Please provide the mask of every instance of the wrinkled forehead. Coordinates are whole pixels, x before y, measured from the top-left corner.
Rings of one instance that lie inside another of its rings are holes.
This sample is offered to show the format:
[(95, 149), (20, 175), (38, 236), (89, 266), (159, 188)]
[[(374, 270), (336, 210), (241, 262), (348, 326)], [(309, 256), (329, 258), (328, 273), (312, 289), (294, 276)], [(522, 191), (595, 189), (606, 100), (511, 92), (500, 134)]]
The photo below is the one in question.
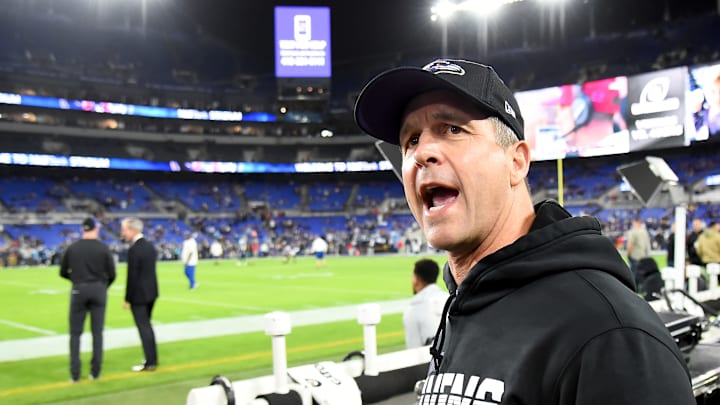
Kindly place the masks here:
[(465, 116), (471, 119), (484, 119), (490, 116), (488, 113), (466, 97), (454, 91), (442, 89), (443, 90), (435, 90), (421, 94), (410, 100), (405, 108), (401, 117), (401, 123), (404, 123), (408, 116), (414, 112), (424, 107), (433, 106), (436, 111), (445, 113)]
[(490, 116), (487, 112), (463, 96), (450, 90), (434, 90), (417, 96), (409, 101), (402, 114), (400, 124), (400, 138), (415, 124), (414, 113), (424, 108), (423, 115), (427, 114), (431, 120), (448, 120), (457, 122), (486, 119)]

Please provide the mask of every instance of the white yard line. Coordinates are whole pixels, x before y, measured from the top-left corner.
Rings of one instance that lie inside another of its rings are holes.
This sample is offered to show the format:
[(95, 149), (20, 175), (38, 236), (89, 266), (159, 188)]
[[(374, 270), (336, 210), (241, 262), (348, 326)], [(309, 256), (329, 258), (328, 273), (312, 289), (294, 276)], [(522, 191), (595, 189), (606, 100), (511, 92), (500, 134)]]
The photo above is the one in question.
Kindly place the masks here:
[[(161, 324), (154, 321), (154, 326), (157, 342), (161, 343), (264, 331), (265, 323), (263, 314), (236, 317)], [(68, 334), (58, 335), (52, 336), (4, 341), (0, 341), (0, 362), (12, 361), (68, 354)], [(357, 319), (358, 304), (304, 310), (288, 311), (293, 327)], [(136, 327), (115, 329), (106, 329), (104, 336), (104, 348), (107, 350), (125, 347), (139, 346), (140, 342)], [(386, 315), (400, 313), (409, 305), (410, 299), (377, 302), (381, 308), (382, 314)], [(81, 336), (81, 351), (86, 352), (92, 351), (91, 334), (87, 331)], [(362, 327), (358, 325), (358, 333), (361, 334)]]
[(28, 325), (18, 323), (6, 320), (0, 319), (0, 324), (4, 324), (19, 329), (30, 331), (49, 336), (54, 336), (59, 334), (54, 331), (39, 328)]
[[(273, 308), (259, 307), (255, 306), (239, 305), (230, 304), (225, 302), (216, 302), (204, 300), (197, 300), (162, 296), (158, 300), (189, 304), (193, 304), (205, 306), (238, 309), (263, 312), (265, 311), (270, 312), (277, 309)], [(124, 293), (112, 291), (108, 295), (115, 296), (124, 297)]]
[[(3, 280), (3, 285), (10, 285), (35, 289), (39, 288), (37, 283), (29, 283), (21, 282), (17, 281)], [(67, 287), (68, 285), (68, 292), (71, 285), (68, 281)], [(7, 270), (2, 270), (5, 271)]]

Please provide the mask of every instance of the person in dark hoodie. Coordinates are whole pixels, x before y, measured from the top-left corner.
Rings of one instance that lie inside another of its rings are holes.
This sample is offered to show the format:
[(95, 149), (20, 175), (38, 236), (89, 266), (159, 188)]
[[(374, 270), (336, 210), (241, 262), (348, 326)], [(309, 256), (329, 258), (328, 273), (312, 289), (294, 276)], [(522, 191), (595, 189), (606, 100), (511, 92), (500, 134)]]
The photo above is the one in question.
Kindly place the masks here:
[(402, 180), (407, 202), (430, 245), (448, 252), (443, 276), (450, 293), (431, 351), (433, 358), (418, 404), (624, 405), (661, 404), (695, 405), (691, 381), (683, 356), (657, 314), (635, 291), (632, 273), (607, 237), (601, 234), (599, 221), (590, 217), (573, 217), (554, 201), (543, 201), (533, 206), (527, 179), (531, 151), (525, 139), (522, 114), (512, 93), (491, 67), (470, 61), (436, 60), (423, 67), (400, 67), (379, 74), (363, 88), (354, 107), (357, 126), (375, 138), (400, 146), (402, 157)]
[(80, 345), (87, 314), (90, 314), (92, 337), (93, 335), (92, 354), (89, 378), (94, 380), (100, 377), (103, 360), (103, 338), (107, 301), (107, 291), (116, 278), (116, 269), (114, 259), (110, 249), (99, 238), (101, 223), (94, 218), (85, 218), (81, 226), (82, 238), (69, 246), (62, 256), (60, 267), (60, 276), (72, 281), (72, 286), (70, 298), (70, 375), (72, 384), (80, 381), (81, 364), (80, 351)]
[(648, 301), (659, 299), (663, 288), (664, 288), (664, 283), (656, 261), (651, 257), (647, 257), (639, 260), (637, 266), (639, 284), (638, 287), (638, 292)]

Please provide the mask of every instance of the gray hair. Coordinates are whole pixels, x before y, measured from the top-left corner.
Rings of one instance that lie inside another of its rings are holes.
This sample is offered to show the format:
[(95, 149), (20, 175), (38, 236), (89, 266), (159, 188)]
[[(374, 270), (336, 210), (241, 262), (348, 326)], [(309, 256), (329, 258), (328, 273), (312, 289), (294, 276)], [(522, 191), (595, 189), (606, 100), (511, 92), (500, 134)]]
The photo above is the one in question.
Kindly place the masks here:
[(519, 138), (512, 129), (498, 118), (493, 116), (489, 118), (493, 125), (494, 125), (496, 137), (496, 143), (504, 149), (506, 149), (510, 146), (515, 144), (515, 143), (519, 142)]
[[(519, 140), (517, 135), (509, 126), (504, 123), (498, 118), (493, 116), (489, 118), (493, 125), (495, 129), (495, 140), (497, 144), (505, 150), (509, 147), (521, 141)], [(529, 180), (526, 175), (525, 180), (525, 184), (529, 194), (530, 192)]]
[(124, 224), (127, 228), (141, 232), (143, 231), (143, 222), (138, 218), (134, 217), (130, 217), (122, 220), (122, 224)]

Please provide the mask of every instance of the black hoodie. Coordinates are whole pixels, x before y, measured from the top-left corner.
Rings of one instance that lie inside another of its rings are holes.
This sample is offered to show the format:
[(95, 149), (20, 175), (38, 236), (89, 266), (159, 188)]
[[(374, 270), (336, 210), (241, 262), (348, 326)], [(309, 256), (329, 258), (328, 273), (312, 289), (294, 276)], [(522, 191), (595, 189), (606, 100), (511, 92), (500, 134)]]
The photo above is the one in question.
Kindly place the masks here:
[(484, 258), (473, 267), (460, 286), (456, 285), (447, 265), (443, 274), (451, 296), (446, 306), (447, 320), (440, 327), (432, 350), (440, 365), (427, 379), (419, 404), (615, 405), (620, 404), (695, 405), (690, 377), (680, 351), (656, 313), (635, 293), (631, 272), (609, 240), (601, 234), (598, 221), (589, 217), (573, 217), (555, 202), (544, 202), (535, 206), (536, 218), (529, 233), (515, 242)]

